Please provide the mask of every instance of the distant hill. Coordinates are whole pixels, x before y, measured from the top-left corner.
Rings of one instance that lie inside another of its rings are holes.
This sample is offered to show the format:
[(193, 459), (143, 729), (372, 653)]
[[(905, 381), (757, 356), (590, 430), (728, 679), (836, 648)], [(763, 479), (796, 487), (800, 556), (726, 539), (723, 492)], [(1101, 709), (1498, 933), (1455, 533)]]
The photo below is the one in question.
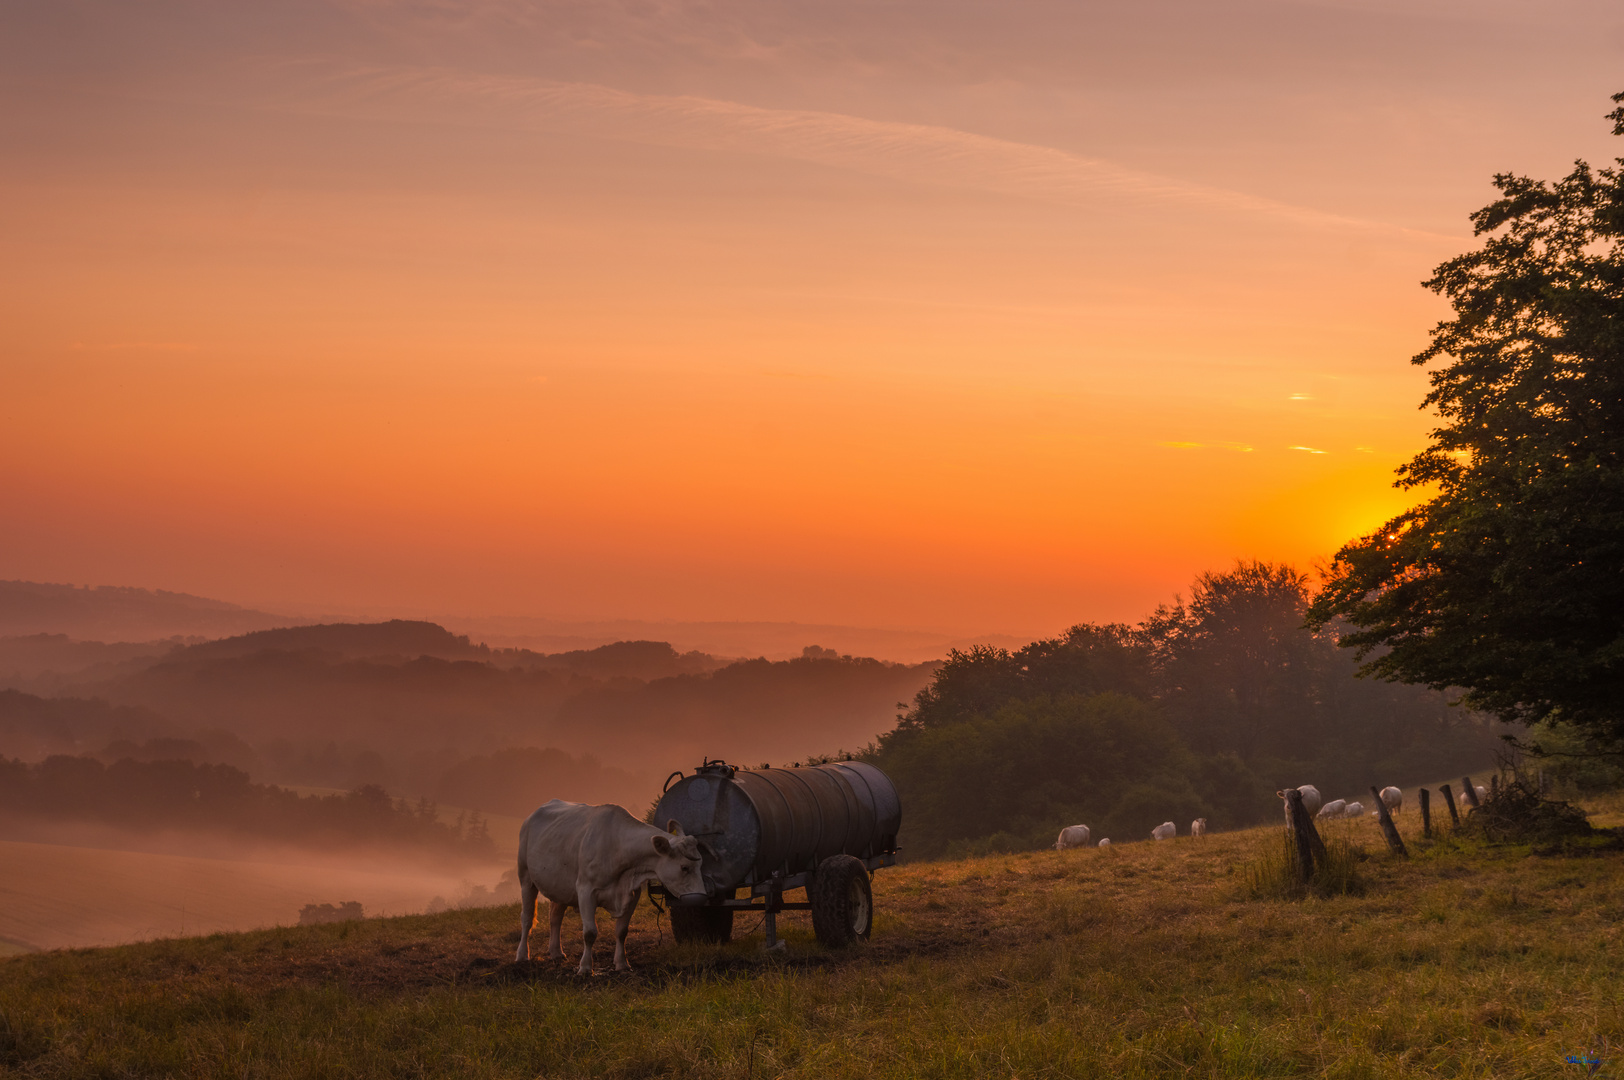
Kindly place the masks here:
[(471, 644), (467, 636), (458, 636), (431, 622), (399, 620), (376, 623), (343, 623), (308, 625), (261, 630), (190, 646), (183, 651), (187, 659), (212, 659), (247, 656), (264, 651), (296, 651), (313, 650), (356, 658), (391, 656), (407, 657), (432, 656), (444, 659), (490, 659), (491, 649)]
[(393, 620), (387, 622), (318, 624), (259, 631), (177, 649), (168, 659), (181, 664), (249, 657), (268, 652), (318, 652), (348, 659), (413, 659), (424, 657), (455, 661), (471, 660), (504, 668), (521, 667), (579, 675), (600, 680), (625, 679), (647, 680), (715, 671), (729, 662), (700, 652), (679, 653), (664, 641), (618, 641), (595, 648), (550, 654), (515, 648), (493, 649), (427, 621)]
[[(432, 793), (441, 773), (459, 756), (486, 755), (510, 747), (554, 747), (578, 758), (588, 754), (647, 783), (707, 756), (776, 764), (835, 748), (859, 749), (894, 724), (896, 707), (923, 687), (935, 665), (898, 665), (813, 651), (792, 661), (745, 661), (723, 666), (712, 656), (679, 653), (663, 642), (628, 642), (556, 656), (474, 646), (432, 624), (397, 623), (304, 628), (173, 649), (159, 658), (131, 662), (107, 677), (55, 679), (47, 701), (90, 711), (65, 723), (45, 723), (35, 703), (0, 743), (0, 752), (33, 758), (42, 753), (98, 753), (114, 740), (139, 744), (158, 738), (200, 739), (199, 732), (227, 731), (255, 749), (263, 775), (282, 783), (343, 787), (378, 782), (394, 790)], [(108, 706), (138, 706), (138, 712), (109, 716)], [(342, 646), (349, 653), (314, 647), (314, 643)], [(251, 649), (250, 642), (283, 646)]]
[(1017, 649), (1039, 635), (1035, 632), (1024, 636), (995, 633), (965, 634), (938, 630), (909, 630), (791, 622), (632, 620), (575, 621), (523, 616), (476, 617), (447, 614), (433, 617), (453, 631), (489, 644), (556, 653), (567, 650), (581, 650), (616, 641), (647, 640), (670, 642), (679, 652), (700, 652), (721, 657), (784, 660), (799, 658), (810, 644), (840, 653), (905, 663), (943, 660), (950, 649), (982, 644)]
[(0, 638), (0, 682), (24, 682), (48, 674), (64, 675), (89, 672), (93, 676), (100, 674), (111, 676), (118, 666), (138, 661), (151, 662), (181, 645), (175, 640), (109, 644), (97, 641), (78, 641), (64, 634), (40, 634)]
[(223, 637), (309, 621), (245, 608), (237, 605), (181, 593), (120, 586), (82, 586), (0, 580), (0, 637), (61, 633), (75, 639), (108, 642), (146, 642), (175, 637)]

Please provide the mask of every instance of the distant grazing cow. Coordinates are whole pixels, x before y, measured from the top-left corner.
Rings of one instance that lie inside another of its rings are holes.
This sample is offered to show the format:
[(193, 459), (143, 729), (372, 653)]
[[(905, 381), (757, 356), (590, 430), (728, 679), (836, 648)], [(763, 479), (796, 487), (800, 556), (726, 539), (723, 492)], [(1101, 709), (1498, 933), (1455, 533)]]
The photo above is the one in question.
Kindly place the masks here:
[(1297, 789), (1301, 794), (1304, 808), (1311, 814), (1317, 813), (1320, 809), (1323, 802), (1321, 794), (1314, 785), (1302, 785)]
[(1386, 786), (1379, 792), (1382, 803), (1394, 814), (1402, 809), (1403, 797), (1401, 790), (1394, 786)]
[(1345, 800), (1335, 800), (1324, 804), (1318, 812), (1317, 816), (1321, 818), (1333, 818), (1343, 816), (1346, 805)]
[(1060, 832), (1054, 845), (1055, 850), (1064, 850), (1088, 845), (1090, 841), (1090, 831), (1088, 826), (1079, 824), (1063, 828)]
[(1111, 846), (1111, 840), (1108, 838), (1102, 838), (1098, 844), (1098, 848), (1105, 848)]
[(1193, 820), (1191, 826), (1191, 837), (1200, 837), (1205, 835), (1207, 830), (1207, 819), (1203, 817)]
[(615, 916), (615, 968), (628, 970), (624, 941), (642, 886), (657, 878), (677, 903), (703, 902), (706, 891), (701, 875), (701, 850), (698, 840), (685, 834), (677, 822), (670, 822), (668, 834), (640, 821), (618, 805), (585, 805), (553, 799), (536, 810), (521, 826), (517, 868), (521, 889), (521, 931), (515, 960), (527, 960), (538, 894), (547, 898), (550, 906), (549, 958), (562, 959), (561, 924), (566, 908), (577, 907), (581, 913), (584, 947), (578, 973), (592, 973), (593, 947), (597, 936), (596, 911), (600, 906)]
[(1487, 790), (1485, 786), (1481, 785), (1474, 785), (1474, 789), (1479, 801), (1480, 802), (1487, 797)]
[(1350, 818), (1358, 818), (1363, 816), (1364, 812), (1364, 808), (1361, 802), (1355, 801), (1347, 803), (1344, 809), (1344, 816)]
[(1176, 825), (1171, 821), (1167, 821), (1153, 829), (1151, 833), (1154, 840), (1161, 840), (1176, 837)]

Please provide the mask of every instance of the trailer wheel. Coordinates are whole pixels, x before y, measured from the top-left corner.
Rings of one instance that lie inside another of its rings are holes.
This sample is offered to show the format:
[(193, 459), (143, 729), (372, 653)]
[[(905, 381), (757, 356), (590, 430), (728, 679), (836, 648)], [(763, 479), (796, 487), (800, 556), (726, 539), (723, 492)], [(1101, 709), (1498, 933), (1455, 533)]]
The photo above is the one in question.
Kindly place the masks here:
[(734, 912), (731, 908), (706, 906), (694, 907), (671, 906), (669, 912), (674, 939), (680, 943), (725, 944), (731, 940), (733, 926)]
[(868, 939), (872, 927), (873, 903), (868, 871), (858, 859), (843, 854), (829, 857), (820, 864), (809, 889), (814, 932), (818, 941), (831, 948), (846, 947), (861, 939)]

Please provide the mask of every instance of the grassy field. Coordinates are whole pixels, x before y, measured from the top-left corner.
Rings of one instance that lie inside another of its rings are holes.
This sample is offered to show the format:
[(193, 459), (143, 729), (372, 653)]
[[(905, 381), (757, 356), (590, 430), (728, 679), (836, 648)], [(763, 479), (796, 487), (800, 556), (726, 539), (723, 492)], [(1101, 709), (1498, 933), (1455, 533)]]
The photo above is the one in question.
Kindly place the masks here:
[[(516, 913), (491, 909), (20, 956), (0, 960), (0, 1071), (37, 1077), (822, 1077), (1277, 1076), (1554, 1077), (1587, 1072), (1564, 1059), (1584, 1052), (1604, 1058), (1601, 1075), (1620, 1075), (1609, 1047), (1624, 1045), (1623, 854), (1551, 857), (1451, 840), (1420, 843), (1413, 805), (1400, 823), (1413, 845), (1409, 861), (1391, 859), (1369, 820), (1330, 826), (1364, 847), (1363, 894), (1294, 902), (1247, 899), (1245, 868), (1278, 841), (1278, 829), (894, 868), (876, 876), (877, 922), (872, 943), (837, 955), (816, 946), (805, 923), (788, 917), (788, 954), (764, 955), (758, 933), (723, 949), (675, 946), (644, 905), (633, 931), (631, 974), (576, 978), (565, 963), (509, 964)], [(1593, 802), (1597, 825), (1624, 821), (1624, 799)]]

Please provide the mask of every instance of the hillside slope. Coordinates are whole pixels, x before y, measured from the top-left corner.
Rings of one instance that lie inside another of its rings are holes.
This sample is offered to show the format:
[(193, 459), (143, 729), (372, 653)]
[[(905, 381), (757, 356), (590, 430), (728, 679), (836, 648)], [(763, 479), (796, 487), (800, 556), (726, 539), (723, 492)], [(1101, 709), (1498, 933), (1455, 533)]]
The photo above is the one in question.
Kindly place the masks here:
[(109, 642), (140, 642), (180, 636), (218, 637), (296, 624), (306, 620), (249, 609), (233, 604), (182, 593), (121, 586), (87, 586), (0, 580), (0, 637), (13, 635), (64, 634), (76, 639)]
[[(1298, 903), (1242, 900), (1239, 869), (1279, 836), (1273, 828), (1164, 842), (904, 866), (877, 874), (874, 941), (839, 955), (817, 947), (799, 917), (790, 917), (786, 955), (763, 955), (758, 935), (724, 948), (677, 947), (643, 904), (629, 945), (635, 972), (578, 979), (564, 963), (509, 964), (516, 918), (505, 908), (27, 956), (0, 961), (0, 1064), (29, 1077), (100, 1075), (599, 1076), (979, 1077), (992, 1076), (1554, 1076), (1573, 1071), (1563, 1058), (1588, 1052), (1610, 1059), (1624, 1032), (1615, 972), (1623, 956), (1624, 858), (1548, 858), (1450, 840), (1419, 844), (1406, 863), (1381, 855), (1371, 822), (1344, 826), (1368, 851), (1365, 894)], [(1621, 802), (1613, 798), (1598, 824), (1617, 824)], [(566, 942), (578, 950), (578, 925), (570, 918)]]

